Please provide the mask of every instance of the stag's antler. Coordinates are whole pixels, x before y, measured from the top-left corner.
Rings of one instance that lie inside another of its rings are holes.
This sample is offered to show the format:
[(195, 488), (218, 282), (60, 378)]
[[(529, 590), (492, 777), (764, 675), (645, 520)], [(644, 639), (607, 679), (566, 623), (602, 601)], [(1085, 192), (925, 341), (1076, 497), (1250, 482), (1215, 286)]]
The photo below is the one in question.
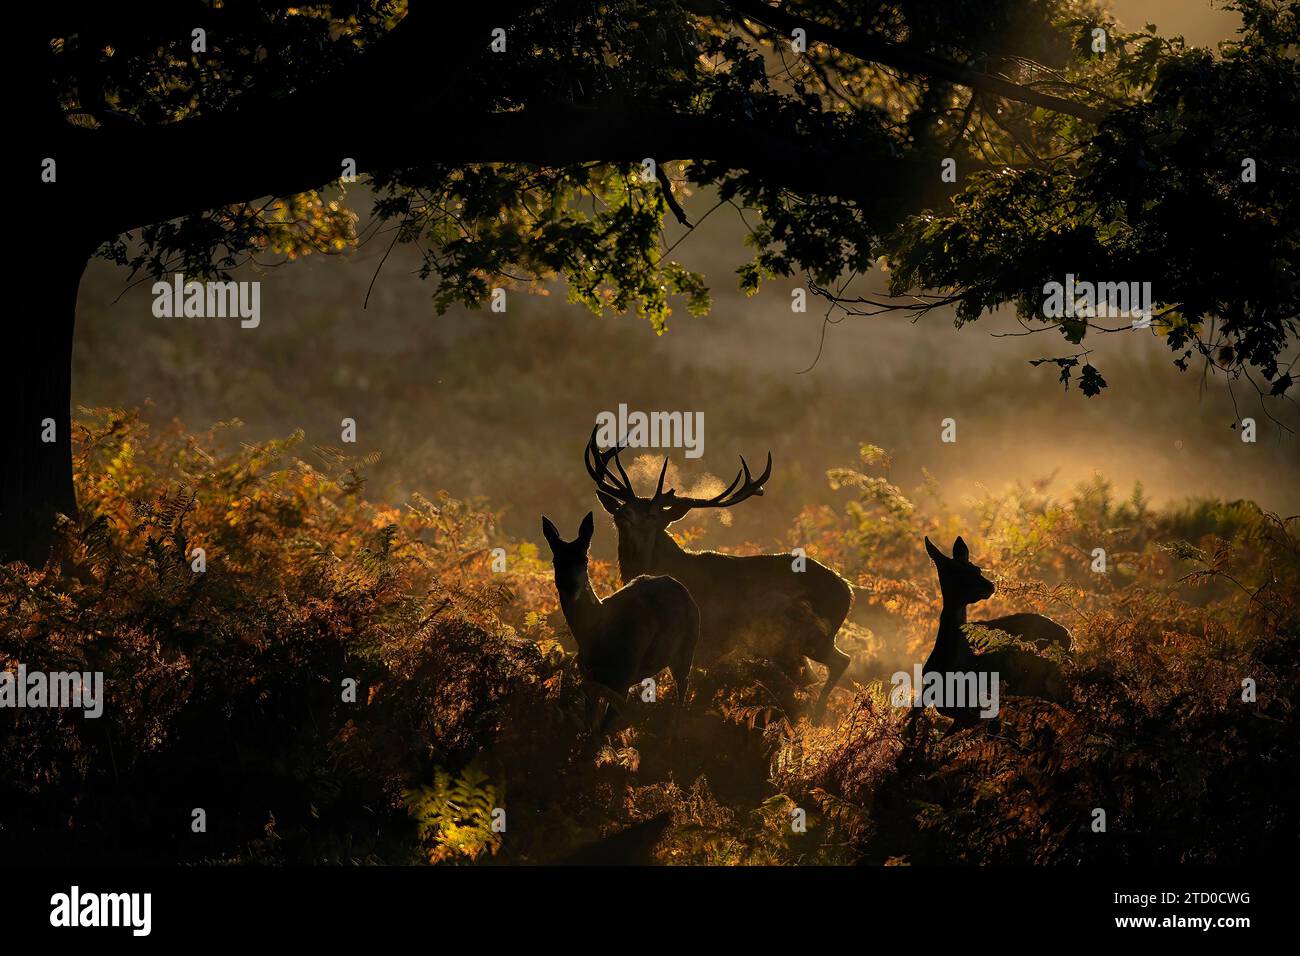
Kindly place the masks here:
[[(677, 509), (682, 515), (693, 508), (725, 508), (739, 503), (750, 497), (763, 495), (763, 486), (770, 476), (772, 468), (772, 457), (769, 450), (765, 470), (757, 479), (753, 478), (744, 456), (740, 456), (741, 470), (723, 492), (709, 499), (680, 496), (673, 489), (663, 490), (669, 459), (665, 457), (653, 497), (649, 499), (638, 499), (619, 456), (622, 446), (617, 445), (605, 451), (600, 450), (597, 441), (597, 428), (594, 428), (584, 453), (584, 462), (588, 472), (600, 492), (624, 503), (635, 500), (649, 500), (653, 506)], [(612, 460), (618, 471), (618, 477), (610, 473), (608, 463)]]
[(763, 486), (770, 476), (772, 468), (772, 458), (769, 450), (765, 470), (757, 479), (753, 478), (744, 456), (740, 456), (742, 468), (727, 488), (713, 497), (708, 499), (678, 496), (673, 489), (663, 493), (662, 488), (668, 461), (665, 459), (654, 501), (665, 506), (679, 507), (684, 512), (696, 508), (723, 508), (733, 506), (750, 497), (764, 495)]
[[(584, 462), (590, 476), (596, 484), (599, 491), (625, 503), (636, 499), (631, 481), (624, 469), (618, 456), (622, 446), (616, 445), (605, 451), (601, 451), (597, 443), (597, 428), (593, 428), (593, 432), (584, 452)], [(609, 472), (608, 467), (611, 458), (616, 465), (621, 480)]]

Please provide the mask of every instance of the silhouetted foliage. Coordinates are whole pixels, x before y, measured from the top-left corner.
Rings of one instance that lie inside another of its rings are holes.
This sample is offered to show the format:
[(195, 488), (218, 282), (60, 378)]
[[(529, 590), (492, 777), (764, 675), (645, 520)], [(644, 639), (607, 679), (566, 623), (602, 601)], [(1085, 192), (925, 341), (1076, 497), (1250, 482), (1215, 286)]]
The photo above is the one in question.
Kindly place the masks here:
[[(1034, 487), (948, 508), (932, 483), (910, 496), (889, 477), (885, 452), (865, 445), (860, 463), (830, 476), (853, 495), (841, 514), (813, 508), (792, 533), (858, 584), (858, 607), (840, 639), (855, 652), (854, 689), (836, 692), (827, 726), (807, 722), (818, 679), (781, 686), (770, 663), (733, 658), (699, 674), (677, 752), (668, 751), (669, 709), (631, 701), (627, 723), (598, 741), (582, 733), (582, 691), (547, 563), (530, 542), (503, 542), (490, 512), (441, 495), (395, 508), (368, 503), (355, 491), (364, 465), (323, 447), (316, 467), (294, 458), (297, 437), (215, 453), (217, 431), (150, 433), (135, 415), (99, 409), (78, 425), (77, 462), (85, 519), (60, 528), (60, 556), (43, 569), (0, 565), (0, 668), (104, 671), (108, 702), (97, 720), (73, 710), (4, 710), (0, 833), (18, 858), (238, 862), (523, 862), (561, 859), (592, 840), (643, 823), (655, 831), (654, 857), (671, 863), (1245, 861), (1262, 859), (1296, 829), (1294, 749), (1300, 620), (1296, 519), (1279, 519), (1246, 502), (1203, 501), (1154, 511), (1138, 492), (1121, 502), (1101, 480), (1060, 499)], [(1075, 634), (1071, 709), (1006, 699), (997, 735), (974, 729), (937, 742), (938, 716), (914, 747), (900, 735), (905, 714), (888, 706), (887, 675), (925, 657), (934, 633), (939, 597), (919, 537), (961, 531), (1000, 590), (987, 609), (1049, 611)], [(1110, 555), (1107, 574), (1090, 572), (1088, 553), (1101, 543)], [(508, 571), (492, 573), (488, 547), (509, 546)], [(615, 569), (593, 560), (598, 591), (611, 590)], [(1090, 832), (1092, 807), (1108, 810), (1108, 833)], [(807, 811), (808, 833), (791, 831), (792, 809)], [(206, 810), (207, 833), (190, 831), (193, 808)], [(1257, 682), (1258, 703), (1241, 701), (1245, 677)], [(490, 829), (496, 807), (507, 811), (505, 834)], [(206, 571), (192, 571), (193, 548), (206, 549)], [(343, 679), (357, 680), (355, 704), (345, 699)]]

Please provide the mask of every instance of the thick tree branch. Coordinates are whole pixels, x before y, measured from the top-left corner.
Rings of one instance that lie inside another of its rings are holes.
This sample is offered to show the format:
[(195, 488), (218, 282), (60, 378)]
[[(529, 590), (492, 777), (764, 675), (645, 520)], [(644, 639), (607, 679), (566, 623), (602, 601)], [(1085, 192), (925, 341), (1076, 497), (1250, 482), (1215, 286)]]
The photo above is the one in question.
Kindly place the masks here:
[[(231, 110), (167, 125), (85, 129), (60, 121), (36, 131), (43, 153), (58, 159), (63, 202), (90, 211), (110, 235), (132, 228), (267, 195), (290, 195), (339, 178), (343, 159), (394, 153), (389, 144), (398, 130), (406, 139), (405, 163), (421, 162), (419, 140), (427, 136), (427, 128), (415, 131), (414, 123), (440, 121), (435, 109), (446, 100), (429, 90), (428, 55), (435, 49), (449, 76), (457, 77), (471, 60), (485, 54), (493, 27), (507, 28), (530, 4), (524, 0), (444, 8), (423, 0), (412, 0), (408, 15), (373, 48), (310, 87), (279, 96), (250, 91)], [(446, 36), (462, 37), (463, 42), (447, 45)]]
[[(509, 25), (528, 4), (514, 1), (485, 10), (476, 5), (434, 12), (428, 4), (415, 2), (408, 17), (371, 51), (314, 86), (279, 98), (249, 93), (233, 110), (164, 126), (93, 130), (63, 125), (51, 134), (58, 149), (60, 179), (78, 208), (93, 209), (106, 238), (138, 227), (268, 195), (289, 195), (337, 181), (345, 158), (355, 159), (360, 172), (433, 164), (520, 163), (557, 166), (594, 161), (705, 159), (756, 173), (782, 187), (811, 195), (836, 196), (879, 206), (936, 201), (948, 193), (928, 161), (881, 156), (877, 147), (829, 146), (818, 137), (793, 138), (787, 130), (766, 129), (755, 121), (721, 121), (652, 104), (616, 101), (594, 108), (549, 103), (514, 112), (472, 111), (454, 91), (458, 71), (485, 53), (492, 26)], [(427, 51), (437, 47), (452, 88), (425, 91)], [(466, 41), (449, 48), (438, 40), (449, 30)]]
[[(331, 106), (334, 121), (328, 137), (292, 137), (281, 142), (282, 117), (219, 116), (165, 128), (129, 131), (148, 138), (145, 154), (104, 155), (96, 171), (133, 200), (128, 204), (99, 201), (99, 208), (113, 208), (113, 233), (266, 195), (288, 195), (338, 180), (343, 157), (355, 158), (360, 172), (435, 164), (510, 163), (562, 166), (594, 161), (638, 163), (651, 156), (658, 162), (707, 158), (736, 169), (746, 169), (796, 192), (876, 203), (929, 196), (939, 179), (932, 162), (883, 156), (867, 147), (860, 150), (830, 147), (812, 135), (803, 141), (753, 123), (727, 122), (635, 104), (612, 104), (598, 108), (555, 105), (513, 112), (461, 113), (434, 102), (417, 107), (403, 100), (363, 109)], [(250, 157), (212, 144), (277, 142), (273, 151)], [(105, 134), (101, 131), (82, 131), (87, 141)]]

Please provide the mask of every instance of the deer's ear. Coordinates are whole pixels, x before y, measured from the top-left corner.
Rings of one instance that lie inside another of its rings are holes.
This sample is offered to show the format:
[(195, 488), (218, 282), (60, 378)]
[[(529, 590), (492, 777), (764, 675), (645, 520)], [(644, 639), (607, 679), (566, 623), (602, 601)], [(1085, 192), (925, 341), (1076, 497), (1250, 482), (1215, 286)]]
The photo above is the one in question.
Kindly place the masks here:
[(969, 562), (969, 549), (962, 537), (958, 536), (955, 540), (952, 550), (953, 559), (963, 562)]
[(597, 495), (600, 502), (603, 507), (609, 515), (614, 515), (622, 505), (621, 501), (597, 489)]
[(543, 533), (553, 552), (557, 553), (560, 545), (564, 544), (555, 526), (548, 517), (542, 516), (542, 525)]
[(937, 564), (942, 562), (948, 560), (946, 556), (942, 554), (926, 535), (924, 542), (927, 552), (932, 559)]
[(594, 531), (594, 515), (590, 510), (581, 523), (579, 531), (578, 542), (584, 546), (588, 546), (593, 535)]

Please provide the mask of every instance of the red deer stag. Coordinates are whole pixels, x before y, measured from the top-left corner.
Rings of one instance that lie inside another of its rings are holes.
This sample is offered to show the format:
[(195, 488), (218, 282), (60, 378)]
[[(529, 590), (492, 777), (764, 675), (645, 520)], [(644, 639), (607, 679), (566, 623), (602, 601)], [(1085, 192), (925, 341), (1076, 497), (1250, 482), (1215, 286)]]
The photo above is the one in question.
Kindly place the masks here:
[(579, 649), (578, 662), (586, 680), (588, 728), (595, 733), (603, 727), (609, 702), (621, 707), (632, 685), (669, 668), (676, 686), (672, 733), (674, 739), (689, 685), (689, 675), (700, 631), (700, 612), (687, 589), (671, 577), (642, 575), (602, 601), (595, 593), (588, 575), (589, 546), (594, 530), (594, 519), (590, 511), (582, 522), (577, 539), (566, 543), (548, 517), (542, 519), (543, 532), (552, 550), (556, 585), (563, 613)]
[[(638, 498), (618, 456), (620, 447), (600, 451), (594, 429), (583, 457), (603, 508), (612, 515), (618, 532), (618, 561), (623, 581), (645, 573), (670, 575), (687, 587), (699, 607), (701, 618), (700, 660), (711, 661), (737, 648), (745, 647), (775, 662), (791, 677), (799, 673), (805, 657), (826, 665), (828, 674), (817, 701), (814, 717), (822, 716), (831, 692), (851, 661), (834, 641), (853, 601), (851, 587), (839, 575), (810, 558), (799, 572), (788, 554), (737, 556), (711, 551), (690, 551), (679, 546), (667, 528), (695, 508), (729, 508), (752, 496), (760, 496), (773, 467), (770, 452), (764, 472), (755, 480), (742, 455), (740, 472), (727, 488), (708, 500), (682, 496), (663, 488), (668, 462), (666, 457), (652, 498)], [(613, 460), (617, 475), (608, 469)]]
[[(943, 601), (938, 631), (934, 647), (923, 667), (923, 672), (944, 674), (970, 672), (996, 674), (1010, 696), (1035, 697), (1063, 704), (1069, 701), (1069, 691), (1060, 668), (1054, 661), (1018, 647), (1004, 647), (978, 654), (971, 650), (965, 630), (968, 606), (991, 598), (996, 585), (983, 576), (981, 568), (970, 561), (968, 547), (959, 535), (953, 544), (952, 557), (945, 556), (926, 536), (924, 544), (936, 567)], [(1053, 644), (1069, 650), (1070, 638), (1068, 629), (1041, 615), (1028, 613), (972, 622), (982, 627), (1001, 631), (1036, 645), (1041, 649)], [(980, 718), (975, 707), (940, 707), (939, 712), (954, 721), (948, 733), (978, 725)]]

